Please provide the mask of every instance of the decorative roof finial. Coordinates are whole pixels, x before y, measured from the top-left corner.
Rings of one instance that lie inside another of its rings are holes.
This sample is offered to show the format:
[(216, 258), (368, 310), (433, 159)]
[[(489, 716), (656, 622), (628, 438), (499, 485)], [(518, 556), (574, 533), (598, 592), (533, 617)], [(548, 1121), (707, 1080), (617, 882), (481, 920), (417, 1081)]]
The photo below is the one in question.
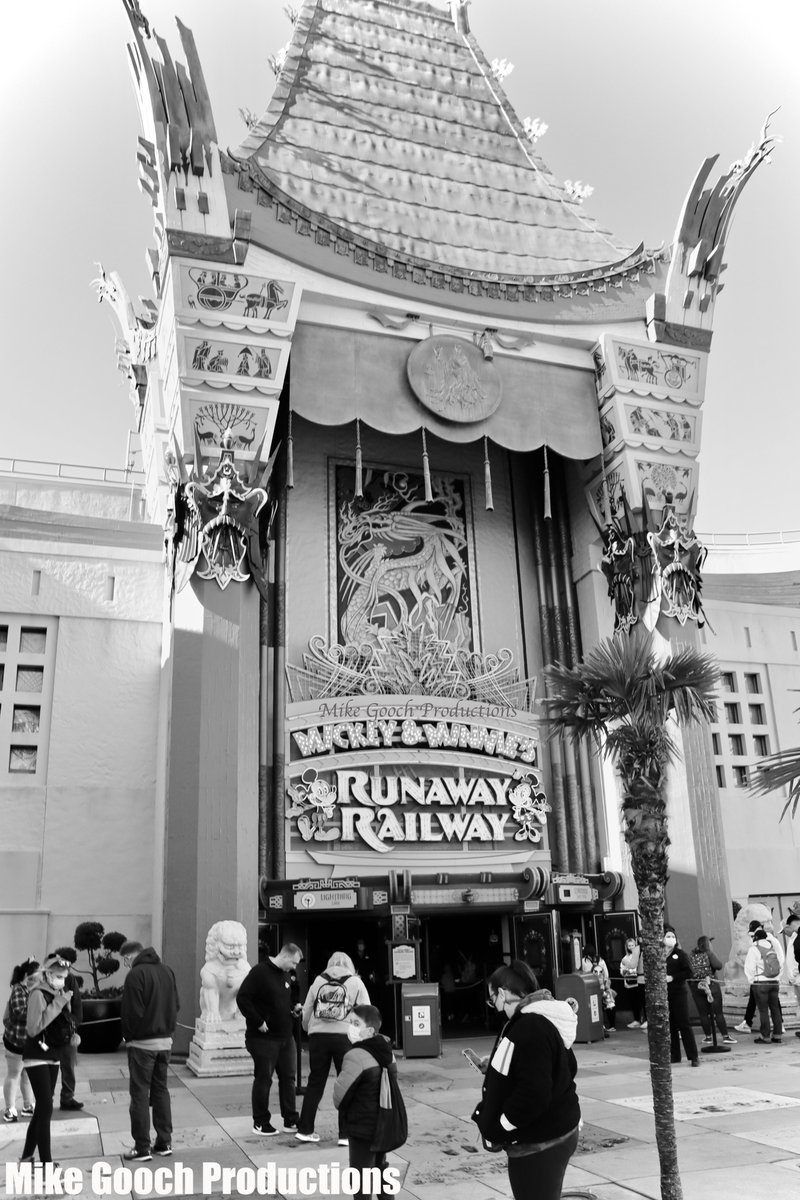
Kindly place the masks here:
[(472, 0), (450, 0), (451, 15), (454, 24), (458, 32), (463, 35), (468, 35), (470, 31), (469, 21), (467, 9)]

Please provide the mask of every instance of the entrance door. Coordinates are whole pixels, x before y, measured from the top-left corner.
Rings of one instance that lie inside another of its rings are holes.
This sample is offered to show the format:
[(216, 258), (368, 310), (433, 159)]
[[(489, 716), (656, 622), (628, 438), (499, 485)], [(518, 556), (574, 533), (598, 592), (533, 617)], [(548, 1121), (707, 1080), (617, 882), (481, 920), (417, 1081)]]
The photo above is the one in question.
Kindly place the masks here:
[(556, 964), (556, 946), (553, 914), (548, 912), (519, 917), (514, 920), (515, 932), (516, 956), (527, 963), (533, 970), (541, 987), (553, 990)]
[(462, 1036), (472, 1032), (486, 1034), (490, 1014), (486, 1004), (486, 980), (503, 961), (503, 916), (470, 911), (423, 916), (421, 920), (422, 946), (422, 972), (425, 980), (439, 982), (444, 1036)]

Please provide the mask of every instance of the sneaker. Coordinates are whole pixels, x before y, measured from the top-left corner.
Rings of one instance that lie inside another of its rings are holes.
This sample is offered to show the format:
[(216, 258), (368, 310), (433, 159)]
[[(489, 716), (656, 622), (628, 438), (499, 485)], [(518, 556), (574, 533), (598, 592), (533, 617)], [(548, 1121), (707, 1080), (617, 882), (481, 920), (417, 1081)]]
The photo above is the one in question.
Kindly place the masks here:
[(641, 1028), (641, 1023), (635, 1020), (627, 1024), (627, 1028), (632, 1029), (637, 1029)]
[(700, 1063), (698, 1058), (693, 1058), (690, 1063), (691, 1067), (695, 1068), (699, 1068)]
[(30, 1117), (33, 1115), (35, 1106), (32, 1103), (31, 1105), (27, 1105), (20, 1109), (20, 1115)]
[(294, 1121), (284, 1121), (283, 1124), (282, 1132), (287, 1133), (296, 1133), (298, 1130), (298, 1123), (295, 1119)]
[(297, 1132), (295, 1134), (295, 1138), (303, 1142), (316, 1142), (320, 1141), (320, 1135), (314, 1132), (307, 1133)]
[(153, 1148), (153, 1153), (162, 1157), (171, 1156), (173, 1152), (171, 1145), (162, 1145), (156, 1144)]
[(744, 1021), (734, 1027), (735, 1031), (742, 1033), (747, 1033), (751, 1032), (751, 1026)]
[(773, 1036), (770, 1041), (774, 1044), (781, 1044), (782, 1042), (782, 1036)]
[(3, 1120), (7, 1123), (16, 1123), (18, 1120), (18, 1114), (15, 1108), (8, 1108), (3, 1114)]
[(152, 1155), (150, 1150), (138, 1150), (135, 1148), (130, 1151), (123, 1154), (122, 1158), (126, 1161), (151, 1161)]
[(722, 1039), (723, 1044), (737, 1044), (737, 1039), (734, 1039), (730, 1034), (726, 1034)]
[(642, 1022), (640, 1027), (642, 1031), (646, 1031), (648, 1027), (647, 1021), (643, 1021), (645, 1022)]
[(278, 1135), (278, 1130), (276, 1129), (269, 1123), (263, 1126), (254, 1123), (253, 1128), (253, 1133), (259, 1136), (263, 1136), (268, 1137)]
[(754, 1039), (754, 1044), (765, 1045), (771, 1044), (770, 1039), (759, 1036)]
[(711, 1035), (708, 1035), (703, 1037), (703, 1042), (704, 1044), (708, 1044), (712, 1043), (713, 1039)]
[(337, 1146), (349, 1146), (349, 1138), (339, 1138), (337, 1142)]
[(73, 1098), (60, 1103), (60, 1109), (63, 1111), (73, 1111), (82, 1110), (84, 1107), (84, 1103)]

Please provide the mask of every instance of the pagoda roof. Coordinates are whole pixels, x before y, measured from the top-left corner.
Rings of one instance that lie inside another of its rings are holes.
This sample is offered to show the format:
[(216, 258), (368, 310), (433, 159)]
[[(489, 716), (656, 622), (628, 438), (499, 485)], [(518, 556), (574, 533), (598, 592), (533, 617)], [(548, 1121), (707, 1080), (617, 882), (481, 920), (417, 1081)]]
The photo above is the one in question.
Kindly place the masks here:
[(654, 254), (628, 246), (598, 225), (550, 172), (535, 149), (462, 15), (455, 21), (449, 10), (421, 0), (304, 0), (270, 105), (232, 157), (254, 185), (311, 227), (338, 242), (349, 242), (387, 258), (390, 271), (400, 262), (424, 270), (428, 282), (432, 271), (486, 285), (487, 280), (546, 286), (629, 276), (642, 267), (653, 270)]

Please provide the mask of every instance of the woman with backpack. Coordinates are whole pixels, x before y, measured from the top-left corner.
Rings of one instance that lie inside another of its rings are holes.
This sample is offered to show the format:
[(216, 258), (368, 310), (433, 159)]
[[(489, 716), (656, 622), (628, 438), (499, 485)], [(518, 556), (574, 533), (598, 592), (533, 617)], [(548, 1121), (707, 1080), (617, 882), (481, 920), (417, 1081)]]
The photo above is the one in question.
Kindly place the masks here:
[(713, 1041), (712, 1030), (713, 1021), (725, 1044), (736, 1044), (736, 1040), (730, 1034), (723, 1012), (723, 1001), (721, 988), (715, 977), (718, 971), (722, 969), (723, 964), (714, 954), (711, 947), (711, 939), (705, 935), (700, 935), (697, 940), (697, 945), (690, 955), (690, 959), (694, 976), (689, 983), (704, 1033), (704, 1042), (708, 1043)]
[(577, 1146), (581, 1113), (574, 1081), (578, 1066), (572, 1049), (568, 1049), (561, 1031), (538, 1005), (538, 981), (529, 966), (520, 960), (498, 967), (488, 979), (489, 1005), (507, 1018), (488, 1060), (481, 1101), (472, 1116), (488, 1150), (504, 1150), (508, 1158), (508, 1174), (513, 1198), (521, 1200), (559, 1200), (566, 1167)]
[(65, 986), (70, 964), (55, 954), (47, 957), (29, 992), (26, 1021), (26, 1037), (23, 1049), (23, 1065), (28, 1075), (35, 1099), (35, 1108), (27, 1130), (21, 1162), (32, 1162), (37, 1148), (41, 1163), (51, 1163), (50, 1126), (55, 1088), (58, 1074), (62, 1048), (70, 1042), (75, 1031), (70, 1014), (72, 994)]
[[(757, 926), (750, 934), (753, 944), (745, 957), (744, 972), (753, 989), (760, 1020), (760, 1035), (753, 1040), (757, 1044), (781, 1043), (783, 1030), (782, 1016), (779, 998), (780, 975), (784, 964), (784, 952), (778, 940), (761, 926)], [(770, 1030), (770, 1017), (773, 1021)]]
[[(316, 1113), (322, 1098), (332, 1062), (338, 1077), (341, 1070), (344, 1056), (350, 1045), (348, 1030), (350, 1026), (350, 1014), (356, 1005), (369, 1005), (370, 999), (365, 984), (357, 974), (351, 958), (343, 952), (336, 952), (330, 957), (325, 972), (315, 978), (308, 992), (303, 1008), (303, 1026), (309, 1036), (309, 1071), (296, 1138), (304, 1142), (316, 1142), (321, 1139), (314, 1130)], [(339, 1145), (348, 1145), (340, 1116), (339, 1125)]]
[(26, 1072), (23, 1068), (23, 1051), (26, 1034), (27, 1009), (29, 990), (39, 969), (38, 961), (30, 959), (14, 968), (11, 979), (11, 992), (4, 1014), (4, 1029), (3, 1038), (7, 1067), (4, 1089), (4, 1105), (3, 1120), (7, 1123), (16, 1123), (20, 1117), (15, 1105), (18, 1085), (21, 1091), (23, 1104), (21, 1115), (32, 1116), (34, 1109), (32, 1089)]

